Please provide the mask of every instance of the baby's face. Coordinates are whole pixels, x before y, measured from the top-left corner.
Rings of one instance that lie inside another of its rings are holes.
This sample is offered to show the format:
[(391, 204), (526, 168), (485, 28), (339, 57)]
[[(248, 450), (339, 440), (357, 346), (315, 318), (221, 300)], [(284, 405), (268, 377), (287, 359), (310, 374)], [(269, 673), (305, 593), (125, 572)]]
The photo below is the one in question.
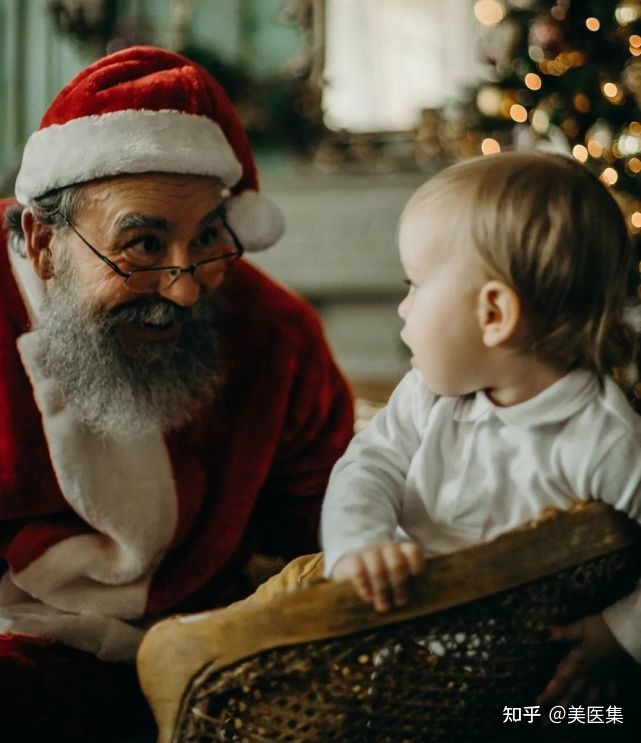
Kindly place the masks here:
[(454, 213), (449, 217), (418, 204), (406, 212), (400, 224), (399, 237), (400, 258), (409, 284), (409, 291), (397, 310), (405, 323), (400, 336), (412, 353), (412, 365), (420, 371), (428, 388), (437, 395), (460, 395), (475, 391), (484, 386), (483, 374), (485, 347), (482, 342), (478, 313), (478, 294), (485, 280), (480, 260), (469, 246), (460, 244), (461, 238), (451, 238), (462, 231), (453, 228)]

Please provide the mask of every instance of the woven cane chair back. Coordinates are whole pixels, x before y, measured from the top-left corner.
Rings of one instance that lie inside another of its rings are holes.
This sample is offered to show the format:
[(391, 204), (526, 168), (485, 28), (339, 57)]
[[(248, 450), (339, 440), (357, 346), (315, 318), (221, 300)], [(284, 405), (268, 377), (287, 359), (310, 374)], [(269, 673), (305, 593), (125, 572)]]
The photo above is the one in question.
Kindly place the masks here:
[[(432, 560), (414, 588), (411, 606), (381, 616), (356, 600), (347, 585), (325, 584), (279, 597), (263, 606), (233, 607), (190, 620), (172, 619), (155, 627), (144, 642), (139, 663), (143, 685), (160, 724), (161, 742), (258, 741), (439, 742), (503, 740), (542, 740), (539, 724), (504, 725), (503, 707), (530, 707), (553, 673), (563, 650), (546, 641), (546, 627), (592, 614), (630, 591), (641, 574), (641, 541), (638, 528), (600, 503), (563, 513), (503, 536), (491, 543)], [(585, 725), (546, 732), (546, 740), (588, 740)], [(151, 679), (177, 672), (179, 689), (155, 688)], [(187, 660), (188, 669), (178, 670), (179, 659)]]

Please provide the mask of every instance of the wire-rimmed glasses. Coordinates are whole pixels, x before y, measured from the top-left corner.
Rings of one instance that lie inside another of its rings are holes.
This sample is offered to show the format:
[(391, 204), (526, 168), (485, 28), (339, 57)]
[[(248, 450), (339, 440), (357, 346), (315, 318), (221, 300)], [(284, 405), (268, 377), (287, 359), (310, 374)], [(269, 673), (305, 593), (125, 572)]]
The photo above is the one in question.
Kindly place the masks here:
[(240, 258), (244, 252), (242, 244), (227, 220), (224, 201), (212, 215), (212, 221), (219, 218), (225, 230), (220, 230), (220, 237), (211, 245), (212, 256), (194, 263), (187, 267), (173, 266), (134, 267), (129, 271), (124, 271), (114, 262), (97, 250), (71, 223), (64, 215), (60, 215), (63, 221), (90, 250), (112, 270), (123, 278), (125, 286), (132, 292), (144, 293), (168, 289), (182, 273), (189, 273), (195, 280), (204, 285), (219, 277), (226, 267)]

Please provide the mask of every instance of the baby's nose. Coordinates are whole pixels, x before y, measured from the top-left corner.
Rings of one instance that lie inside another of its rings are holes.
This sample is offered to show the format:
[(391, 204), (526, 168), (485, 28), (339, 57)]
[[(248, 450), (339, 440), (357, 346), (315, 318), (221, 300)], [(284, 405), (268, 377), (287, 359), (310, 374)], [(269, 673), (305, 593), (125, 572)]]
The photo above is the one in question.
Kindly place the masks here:
[(405, 320), (406, 315), (407, 313), (406, 309), (407, 305), (407, 298), (404, 298), (400, 303), (397, 309), (398, 315), (399, 315), (401, 319)]

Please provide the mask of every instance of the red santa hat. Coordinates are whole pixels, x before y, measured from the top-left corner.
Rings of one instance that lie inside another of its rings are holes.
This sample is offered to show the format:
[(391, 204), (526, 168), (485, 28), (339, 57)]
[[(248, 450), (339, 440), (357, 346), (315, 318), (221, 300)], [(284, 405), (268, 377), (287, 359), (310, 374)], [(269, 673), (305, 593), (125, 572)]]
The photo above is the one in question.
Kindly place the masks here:
[(180, 55), (158, 48), (138, 46), (125, 49), (100, 59), (75, 76), (59, 93), (46, 112), (37, 131), (27, 141), (15, 188), (18, 201), (26, 206), (51, 190), (104, 177), (149, 172), (181, 173), (217, 177), (231, 192), (228, 207), (228, 220), (247, 250), (266, 249), (280, 238), (284, 224), (282, 214), (276, 205), (259, 192), (256, 166), (246, 133), (222, 87), (202, 68)]

